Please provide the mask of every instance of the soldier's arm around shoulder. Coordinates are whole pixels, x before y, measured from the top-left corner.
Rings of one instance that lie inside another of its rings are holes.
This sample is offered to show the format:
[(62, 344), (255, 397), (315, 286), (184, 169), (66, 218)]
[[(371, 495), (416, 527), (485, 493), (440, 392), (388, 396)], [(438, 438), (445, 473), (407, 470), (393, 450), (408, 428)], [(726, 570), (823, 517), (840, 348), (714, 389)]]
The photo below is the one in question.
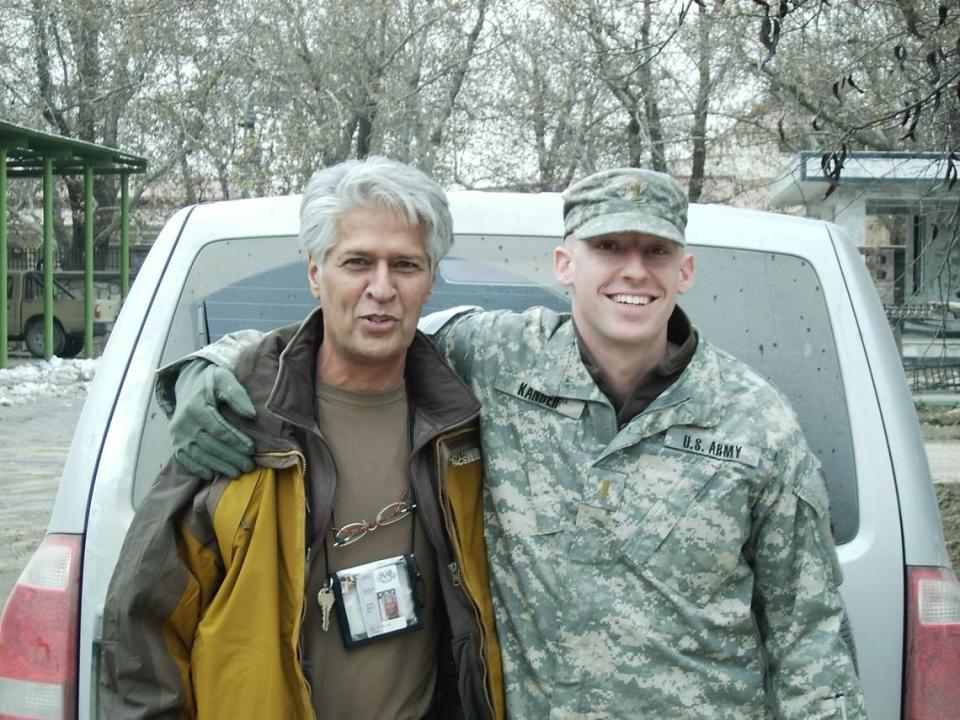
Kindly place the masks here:
[(417, 328), (431, 338), (443, 356), (460, 377), (469, 382), (472, 374), (474, 353), (474, 348), (481, 344), (484, 325), (484, 318), (488, 313), (483, 312), (481, 308), (474, 306), (459, 306), (428, 314), (421, 319)]
[(217, 341), (172, 362), (159, 369), (157, 373), (155, 392), (158, 403), (168, 417), (172, 415), (177, 405), (176, 385), (181, 373), (187, 365), (212, 364), (233, 373), (240, 354), (249, 347), (258, 343), (263, 339), (264, 333), (253, 329), (238, 331), (225, 335)]
[(221, 563), (205, 503), (210, 487), (171, 459), (137, 509), (122, 546), (104, 605), (99, 696), (101, 716), (117, 720), (129, 718), (169, 718), (194, 717), (195, 705), (190, 677), (190, 663), (193, 639), (203, 611), (211, 601), (221, 581)]
[(246, 390), (236, 377), (238, 363), (245, 353), (252, 352), (267, 336), (255, 330), (244, 330), (225, 336), (219, 341), (158, 370), (155, 392), (158, 403), (170, 419), (169, 429), (176, 459), (192, 472), (210, 480), (217, 473), (232, 477), (251, 469), (255, 443), (222, 415), (221, 410), (225, 406), (241, 417), (252, 418), (256, 416), (256, 410)]
[(753, 605), (768, 660), (769, 682), (776, 716), (785, 720), (867, 718), (856, 666), (855, 653), (839, 588), (842, 578), (830, 527), (829, 500), (819, 465), (797, 425), (784, 439), (770, 463), (768, 480), (753, 508), (753, 530), (749, 547), (756, 580)]
[(536, 307), (520, 312), (506, 310), (484, 311), (474, 307), (463, 306), (431, 314), (421, 320), (420, 329), (432, 339), (442, 354), (461, 378), (468, 382), (483, 383), (505, 360), (535, 354), (564, 321), (565, 316), (544, 308)]

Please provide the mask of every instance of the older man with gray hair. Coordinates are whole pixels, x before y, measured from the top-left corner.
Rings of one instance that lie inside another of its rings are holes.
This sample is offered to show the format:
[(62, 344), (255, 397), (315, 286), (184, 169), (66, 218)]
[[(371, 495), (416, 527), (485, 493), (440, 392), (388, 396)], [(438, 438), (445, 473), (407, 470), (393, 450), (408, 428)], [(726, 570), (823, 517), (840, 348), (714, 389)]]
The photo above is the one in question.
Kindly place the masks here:
[[(563, 193), (566, 236), (554, 254), (555, 275), (572, 293), (571, 315), (535, 308), (523, 313), (469, 311), (447, 321), (433, 337), (442, 353), (481, 400), (486, 499), (485, 528), (498, 633), (502, 645), (508, 716), (522, 719), (679, 718), (864, 718), (865, 710), (839, 587), (841, 579), (829, 522), (828, 498), (818, 465), (784, 396), (746, 365), (702, 339), (676, 302), (693, 284), (694, 258), (685, 248), (687, 201), (679, 184), (667, 175), (631, 167), (594, 173)], [(214, 412), (202, 402), (181, 394), (181, 400), (201, 413)]]
[[(226, 392), (231, 421), (251, 444), (213, 463), (218, 471), (233, 460), (238, 466), (207, 485), (191, 461), (172, 461), (138, 508), (120, 555), (105, 604), (101, 699), (105, 718), (153, 717), (246, 718), (358, 718), (382, 720), (461, 717), (493, 720), (503, 717), (502, 683), (481, 526), (482, 476), (476, 399), (416, 328), (420, 312), (432, 291), (437, 263), (453, 242), (445, 193), (421, 171), (381, 158), (347, 162), (315, 173), (302, 198), (300, 238), (310, 287), (321, 306), (299, 324), (270, 333), (244, 349), (236, 359), (234, 390)], [(225, 379), (212, 372), (201, 384), (214, 389)]]

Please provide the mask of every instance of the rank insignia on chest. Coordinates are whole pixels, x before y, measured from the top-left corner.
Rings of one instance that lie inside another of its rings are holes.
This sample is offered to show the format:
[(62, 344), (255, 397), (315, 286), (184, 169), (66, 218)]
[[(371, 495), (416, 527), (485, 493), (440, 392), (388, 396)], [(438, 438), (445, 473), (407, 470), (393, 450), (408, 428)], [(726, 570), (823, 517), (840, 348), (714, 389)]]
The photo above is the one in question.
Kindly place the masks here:
[(664, 442), (664, 446), (679, 451), (701, 455), (723, 461), (735, 462), (755, 468), (759, 464), (760, 452), (758, 448), (745, 445), (732, 439), (720, 436), (704, 430), (694, 430), (690, 428), (673, 428), (667, 432)]

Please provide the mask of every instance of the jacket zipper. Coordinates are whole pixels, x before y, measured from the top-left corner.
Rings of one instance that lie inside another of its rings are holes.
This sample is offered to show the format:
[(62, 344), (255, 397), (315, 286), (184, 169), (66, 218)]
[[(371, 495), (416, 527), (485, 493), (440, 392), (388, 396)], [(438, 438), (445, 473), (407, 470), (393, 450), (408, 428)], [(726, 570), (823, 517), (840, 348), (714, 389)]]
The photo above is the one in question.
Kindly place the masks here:
[[(489, 673), (486, 657), (487, 649), (486, 635), (481, 621), (479, 608), (478, 604), (463, 582), (460, 573), (458, 558), (454, 556), (454, 560), (449, 566), (454, 576), (454, 584), (458, 586), (470, 603), (474, 613), (474, 617), (479, 633), (480, 640), (479, 657), (482, 670), (482, 683), (485, 699), (491, 719), (496, 718), (488, 685)], [(452, 528), (446, 507), (445, 497), (442, 486), (442, 468), (440, 456), (440, 440), (435, 443), (435, 451), (437, 478), (437, 491), (438, 501), (445, 528), (455, 553), (459, 545), (455, 542)]]
[(305, 618), (307, 601), (306, 594), (306, 580), (309, 574), (310, 553), (306, 545), (306, 528), (307, 516), (310, 512), (306, 486), (307, 468), (307, 460), (305, 454), (298, 450), (291, 450), (287, 452), (260, 452), (255, 454), (260, 456), (283, 457), (296, 456), (300, 463), (304, 494), (304, 516), (302, 525), (304, 530), (305, 561), (304, 572), (304, 586), (299, 619), (296, 628), (297, 641), (296, 648), (296, 660), (300, 678), (306, 690), (312, 720), (318, 720), (313, 708), (312, 693), (312, 687), (303, 670), (302, 665), (303, 654), (302, 643), (302, 629)]

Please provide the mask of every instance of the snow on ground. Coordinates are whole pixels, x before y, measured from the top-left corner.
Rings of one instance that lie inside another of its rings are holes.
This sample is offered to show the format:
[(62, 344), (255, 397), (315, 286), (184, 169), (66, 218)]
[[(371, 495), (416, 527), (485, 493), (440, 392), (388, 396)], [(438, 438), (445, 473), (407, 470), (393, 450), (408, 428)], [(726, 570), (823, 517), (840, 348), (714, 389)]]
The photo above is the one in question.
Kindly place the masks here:
[(45, 397), (75, 395), (81, 395), (86, 393), (98, 367), (99, 359), (63, 359), (55, 357), (48, 361), (40, 360), (29, 361), (8, 369), (0, 369), (0, 406), (8, 406), (29, 403), (39, 396)]

